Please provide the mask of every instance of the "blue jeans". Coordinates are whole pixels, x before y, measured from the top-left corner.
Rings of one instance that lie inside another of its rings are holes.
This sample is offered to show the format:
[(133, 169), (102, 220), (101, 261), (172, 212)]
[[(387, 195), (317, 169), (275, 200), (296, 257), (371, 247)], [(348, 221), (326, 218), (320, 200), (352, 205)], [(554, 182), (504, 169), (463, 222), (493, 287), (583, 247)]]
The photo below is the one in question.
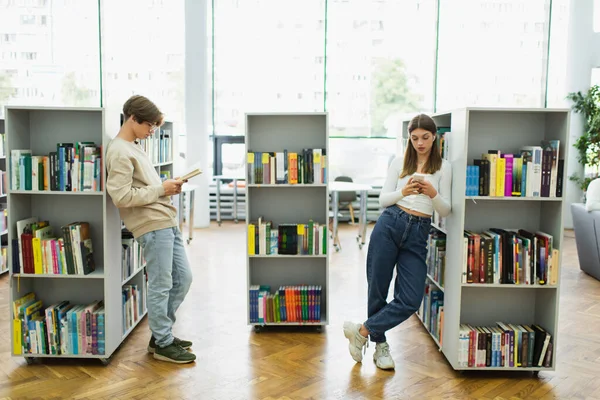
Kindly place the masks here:
[(147, 304), (149, 325), (158, 346), (163, 347), (171, 344), (174, 339), (172, 327), (176, 320), (175, 313), (183, 301), (190, 288), (192, 280), (192, 275), (183, 243), (181, 232), (176, 227), (149, 232), (137, 238), (143, 250), (148, 278)]
[[(431, 218), (415, 216), (407, 213), (395, 205), (391, 205), (384, 210), (377, 221), (370, 237), (367, 259), (368, 302), (368, 318), (364, 325), (370, 333), (370, 339), (374, 342), (386, 342), (385, 332), (403, 322), (418, 310), (423, 299), (427, 269), (426, 263), (428, 236), (430, 230)], [(393, 301), (387, 303), (387, 297), (393, 273), (396, 266), (396, 276)]]

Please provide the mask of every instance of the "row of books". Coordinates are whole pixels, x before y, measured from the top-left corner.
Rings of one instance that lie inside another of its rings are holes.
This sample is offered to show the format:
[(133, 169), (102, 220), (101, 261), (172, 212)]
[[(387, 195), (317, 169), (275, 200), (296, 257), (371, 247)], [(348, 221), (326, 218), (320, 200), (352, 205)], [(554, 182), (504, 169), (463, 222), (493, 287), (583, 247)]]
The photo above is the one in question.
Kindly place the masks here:
[(541, 231), (531, 232), (524, 229), (512, 230), (491, 228), (480, 233), (464, 230), (464, 262), (462, 266), (462, 283), (508, 284), (525, 285), (548, 285), (555, 286), (558, 281), (559, 250), (553, 247), (553, 236)]
[(327, 160), (326, 149), (322, 148), (316, 148), (314, 149), (304, 149), (300, 152), (290, 152), (286, 149), (276, 152), (247, 152), (247, 184), (322, 184), (327, 183)]
[(250, 313), (249, 318), (251, 323), (319, 322), (321, 319), (321, 299), (322, 287), (318, 285), (302, 285), (280, 286), (273, 294), (269, 285), (252, 285), (249, 290), (249, 297)]
[(140, 140), (140, 145), (146, 153), (153, 164), (171, 162), (173, 153), (173, 135), (171, 130), (160, 126), (153, 134), (153, 135), (146, 139)]
[(518, 153), (503, 153), (498, 150), (488, 150), (488, 154), (482, 154), (481, 159), (474, 159), (473, 165), (467, 165), (466, 196), (517, 197), (562, 197), (563, 189), (564, 160), (559, 158), (560, 140), (551, 140), (542, 142), (542, 146), (523, 146)]
[(103, 301), (95, 301), (90, 304), (72, 304), (68, 301), (62, 301), (44, 308), (42, 301), (37, 299), (34, 292), (30, 292), (13, 302), (13, 354), (79, 355), (86, 354), (102, 355), (105, 351), (105, 313)]
[(553, 346), (551, 334), (539, 325), (523, 325), (498, 322), (494, 325), (488, 326), (473, 326), (469, 324), (461, 324), (459, 332), (458, 366), (463, 367), (504, 367), (508, 368), (529, 367), (551, 367)]
[(425, 327), (436, 340), (442, 345), (443, 339), (444, 313), (444, 292), (441, 290), (433, 283), (426, 281), (425, 286), (425, 290), (423, 299), (417, 313)]
[(123, 229), (121, 242), (122, 244), (122, 272), (121, 277), (123, 281), (129, 278), (145, 266), (145, 262), (141, 246), (134, 238), (132, 233)]
[(102, 173), (103, 169), (102, 154), (102, 148), (92, 142), (78, 142), (76, 143), (58, 143), (56, 152), (51, 152), (47, 155), (33, 155), (31, 149), (11, 150), (10, 171), (11, 190), (54, 191), (102, 191)]
[(444, 286), (444, 281), (446, 262), (446, 235), (436, 230), (431, 230), (428, 240), (428, 252), (426, 261), (427, 265), (427, 272), (430, 277), (442, 287)]
[(140, 289), (137, 284), (129, 284), (127, 285), (123, 285), (122, 290), (122, 305), (123, 309), (122, 315), (123, 317), (122, 324), (123, 335), (136, 324), (144, 313), (146, 309), (146, 296), (147, 290)]
[(13, 273), (29, 274), (86, 275), (96, 270), (95, 265), (90, 226), (89, 222), (74, 222), (61, 227), (56, 233), (49, 221), (45, 220), (40, 221), (36, 216), (16, 222), (17, 233), (11, 243), (13, 253), (19, 257), (12, 257), (12, 264)]
[(277, 227), (270, 221), (264, 221), (261, 216), (257, 222), (249, 223), (247, 231), (248, 235), (248, 255), (276, 255), (280, 254), (291, 255), (322, 255), (327, 254), (327, 248), (328, 240), (327, 235), (328, 230), (326, 225), (310, 220), (305, 224), (281, 223)]

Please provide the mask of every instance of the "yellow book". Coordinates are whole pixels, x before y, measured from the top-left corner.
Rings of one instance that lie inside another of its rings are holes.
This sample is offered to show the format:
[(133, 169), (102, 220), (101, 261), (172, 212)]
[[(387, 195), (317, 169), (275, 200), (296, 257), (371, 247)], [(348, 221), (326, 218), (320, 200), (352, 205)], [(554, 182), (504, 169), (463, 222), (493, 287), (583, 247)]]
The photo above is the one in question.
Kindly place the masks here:
[(22, 321), (19, 319), (13, 319), (13, 354), (18, 355), (22, 354), (22, 344), (21, 340), (22, 336), (22, 331), (21, 329), (22, 325)]
[(559, 276), (559, 250), (555, 248), (553, 249), (552, 250), (552, 265), (551, 263), (552, 268), (550, 276), (550, 285), (555, 286), (557, 285)]
[(255, 225), (253, 224), (249, 224), (248, 227), (248, 254), (251, 255), (255, 255)]
[(498, 156), (497, 160), (496, 181), (496, 196), (500, 197), (504, 197), (505, 185), (505, 171), (506, 159)]
[(44, 272), (42, 258), (41, 239), (38, 237), (32, 239), (32, 243), (34, 263), (34, 270), (35, 274), (43, 274)]

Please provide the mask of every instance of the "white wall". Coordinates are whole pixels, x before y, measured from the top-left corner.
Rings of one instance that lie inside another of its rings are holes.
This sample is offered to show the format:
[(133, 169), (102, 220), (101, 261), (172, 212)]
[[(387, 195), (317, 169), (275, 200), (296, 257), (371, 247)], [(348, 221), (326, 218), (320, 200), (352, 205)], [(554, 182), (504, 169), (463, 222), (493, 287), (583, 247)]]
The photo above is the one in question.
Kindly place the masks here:
[[(593, 31), (594, 0), (571, 0), (569, 14), (567, 70), (565, 94), (578, 91), (586, 92), (590, 88), (591, 80), (591, 73), (593, 66), (597, 65), (600, 58), (600, 34)], [(570, 123), (570, 141), (568, 147), (568, 163), (564, 181), (564, 186), (566, 197), (564, 216), (564, 227), (571, 230), (573, 225), (570, 207), (571, 203), (581, 201), (582, 193), (577, 184), (568, 179), (573, 174), (583, 174), (583, 166), (579, 164), (577, 151), (573, 146), (578, 137), (582, 135), (584, 124), (583, 115), (571, 112)], [(566, 103), (565, 107), (571, 107), (570, 103)]]
[(185, 0), (185, 114), (187, 141), (186, 162), (188, 168), (197, 167), (201, 168), (204, 173), (190, 180), (190, 184), (198, 185), (195, 194), (194, 217), (194, 228), (208, 228), (210, 224), (209, 195), (209, 182), (207, 157), (209, 142), (209, 95), (210, 91), (207, 67), (208, 63), (208, 7), (207, 0)]

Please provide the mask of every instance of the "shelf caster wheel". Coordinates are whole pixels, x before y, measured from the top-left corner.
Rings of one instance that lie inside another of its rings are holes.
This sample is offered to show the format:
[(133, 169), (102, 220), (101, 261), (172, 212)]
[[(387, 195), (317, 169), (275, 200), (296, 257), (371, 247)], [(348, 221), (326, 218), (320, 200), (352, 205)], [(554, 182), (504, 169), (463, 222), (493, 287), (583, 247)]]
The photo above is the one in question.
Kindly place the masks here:
[(219, 221), (217, 222), (219, 227), (221, 226), (221, 221)]
[(360, 248), (358, 249), (362, 249), (363, 245), (362, 243), (359, 243), (358, 247)]
[(254, 328), (255, 333), (260, 333), (262, 329), (263, 328), (259, 325), (255, 325)]
[(100, 360), (103, 366), (108, 366), (110, 363), (110, 358), (102, 358), (98, 359)]
[(234, 222), (236, 224), (238, 224), (239, 220), (237, 219), (235, 219)]
[(31, 365), (35, 363), (36, 359), (35, 357), (25, 357), (25, 362), (26, 360), (27, 365)]
[(189, 245), (191, 241), (191, 239), (187, 239), (186, 243)]
[(533, 377), (538, 378), (539, 376), (539, 371), (533, 371)]
[(338, 252), (340, 251), (340, 249), (339, 245), (334, 245), (335, 251)]
[(317, 333), (321, 333), (323, 332), (323, 328), (322, 326), (318, 326), (316, 329)]
[(356, 237), (356, 241), (359, 242), (360, 238), (360, 235)]

